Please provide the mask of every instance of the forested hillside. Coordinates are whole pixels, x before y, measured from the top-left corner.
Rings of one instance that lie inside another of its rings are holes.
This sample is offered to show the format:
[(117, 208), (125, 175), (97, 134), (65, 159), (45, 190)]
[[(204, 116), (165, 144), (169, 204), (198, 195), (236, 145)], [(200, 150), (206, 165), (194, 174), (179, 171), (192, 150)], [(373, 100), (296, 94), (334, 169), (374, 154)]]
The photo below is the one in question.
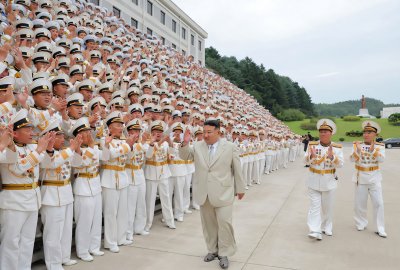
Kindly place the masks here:
[(256, 98), (260, 104), (264, 105), (268, 109), (275, 115), (285, 109), (291, 108), (300, 110), (307, 115), (314, 115), (315, 111), (311, 99), (306, 90), (297, 83), (287, 77), (276, 74), (271, 68), (267, 70), (262, 64), (258, 65), (251, 59), (247, 57), (239, 61), (234, 57), (221, 56), (214, 47), (206, 48), (206, 67), (212, 70), (216, 73), (224, 77)]
[[(339, 117), (347, 115), (357, 115), (361, 106), (361, 100), (350, 100), (348, 101), (340, 102), (332, 104), (326, 104), (322, 103), (318, 104), (315, 104), (315, 109), (318, 114), (322, 116), (334, 116)], [(370, 98), (366, 98), (366, 107), (368, 108), (370, 115), (376, 116), (380, 115), (380, 111), (381, 111), (383, 107), (400, 106), (397, 104), (384, 104), (382, 101)]]

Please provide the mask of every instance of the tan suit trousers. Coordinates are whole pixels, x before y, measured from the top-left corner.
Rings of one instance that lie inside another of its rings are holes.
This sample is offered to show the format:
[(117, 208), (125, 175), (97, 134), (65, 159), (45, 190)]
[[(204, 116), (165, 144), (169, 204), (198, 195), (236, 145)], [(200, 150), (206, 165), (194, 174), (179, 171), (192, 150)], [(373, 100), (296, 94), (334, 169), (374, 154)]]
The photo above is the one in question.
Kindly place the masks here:
[(218, 253), (219, 256), (232, 256), (236, 251), (236, 244), (234, 236), (234, 232), (232, 224), (232, 217), (233, 205), (230, 205), (222, 207), (216, 207), (212, 206), (208, 198), (208, 196), (204, 204), (200, 206), (200, 210), (203, 232), (204, 237), (208, 248), (208, 252), (213, 253)]

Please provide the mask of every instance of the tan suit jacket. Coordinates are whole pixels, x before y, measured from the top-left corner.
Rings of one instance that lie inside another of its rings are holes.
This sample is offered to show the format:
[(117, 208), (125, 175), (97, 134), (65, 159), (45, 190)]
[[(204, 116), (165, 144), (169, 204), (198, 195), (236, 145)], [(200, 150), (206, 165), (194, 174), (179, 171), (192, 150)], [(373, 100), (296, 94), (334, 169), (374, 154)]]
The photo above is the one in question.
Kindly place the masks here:
[(180, 148), (180, 155), (183, 160), (194, 160), (195, 168), (193, 187), (194, 192), (193, 195), (195, 201), (201, 206), (205, 203), (207, 196), (211, 204), (215, 207), (221, 207), (233, 204), (236, 193), (244, 193), (245, 191), (239, 155), (239, 150), (235, 144), (224, 139), (220, 139), (218, 146), (211, 161), (209, 157), (209, 148), (205, 141), (195, 142), (191, 148), (187, 145)]

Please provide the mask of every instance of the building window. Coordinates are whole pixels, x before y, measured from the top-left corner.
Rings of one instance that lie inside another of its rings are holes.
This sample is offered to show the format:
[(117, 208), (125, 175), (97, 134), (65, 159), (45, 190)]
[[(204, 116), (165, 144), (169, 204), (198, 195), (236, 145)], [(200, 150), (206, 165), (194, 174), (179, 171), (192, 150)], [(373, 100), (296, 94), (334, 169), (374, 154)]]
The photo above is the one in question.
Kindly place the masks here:
[(176, 45), (172, 43), (172, 48), (175, 49), (176, 49)]
[(137, 30), (138, 26), (138, 21), (136, 19), (132, 18), (131, 19), (131, 26), (135, 27)]
[(90, 2), (98, 6), (99, 6), (99, 0), (91, 0)]
[(162, 45), (165, 45), (165, 39), (166, 38), (162, 37), (161, 38)]
[(147, 28), (147, 34), (152, 35), (153, 35), (153, 30), (149, 28)]
[(191, 45), (194, 46), (194, 42), (195, 38), (194, 35), (191, 35)]
[(202, 43), (199, 39), (198, 44), (199, 51), (201, 51), (202, 47)]
[(186, 40), (186, 29), (182, 27), (182, 38)]
[(172, 20), (172, 31), (176, 33), (176, 28), (177, 24), (175, 20)]
[(147, 10), (148, 14), (153, 15), (153, 3), (151, 1), (147, 1)]
[(182, 50), (182, 55), (186, 56), (186, 51), (184, 50)]
[(166, 16), (165, 12), (161, 11), (160, 12), (160, 22), (165, 25), (165, 14)]
[(132, 3), (136, 4), (137, 6), (138, 4), (138, 0), (132, 0)]
[(114, 6), (113, 7), (113, 12), (114, 16), (118, 17), (119, 19), (120, 17), (120, 11), (121, 13), (120, 9), (119, 9)]
[(200, 65), (202, 65), (202, 61), (200, 60), (198, 61)]

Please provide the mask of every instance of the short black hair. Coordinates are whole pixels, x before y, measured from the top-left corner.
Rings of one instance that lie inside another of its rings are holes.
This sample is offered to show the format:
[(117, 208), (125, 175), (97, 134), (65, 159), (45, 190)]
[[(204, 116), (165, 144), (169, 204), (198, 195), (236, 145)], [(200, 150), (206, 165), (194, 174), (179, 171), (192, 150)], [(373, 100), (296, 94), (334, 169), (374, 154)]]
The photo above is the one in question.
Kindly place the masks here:
[(217, 118), (216, 120), (207, 120), (204, 122), (204, 126), (212, 126), (216, 128), (216, 129), (220, 129), (220, 122)]

